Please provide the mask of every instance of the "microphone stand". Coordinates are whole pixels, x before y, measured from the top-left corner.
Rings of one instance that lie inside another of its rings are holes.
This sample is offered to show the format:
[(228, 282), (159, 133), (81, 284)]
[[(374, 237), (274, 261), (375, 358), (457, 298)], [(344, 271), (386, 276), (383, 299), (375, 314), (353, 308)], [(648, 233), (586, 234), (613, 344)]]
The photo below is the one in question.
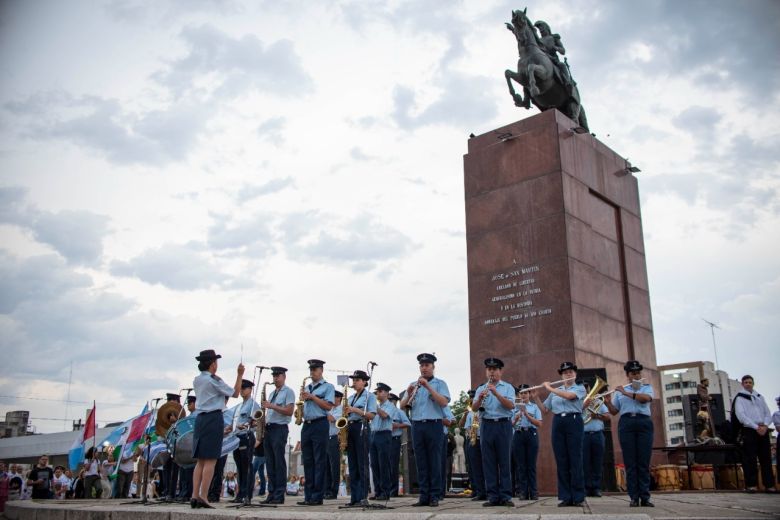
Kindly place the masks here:
[[(367, 393), (363, 409), (364, 415), (363, 421), (361, 421), (361, 434), (363, 449), (364, 459), (366, 466), (366, 471), (362, 472), (363, 487), (368, 495), (369, 491), (369, 482), (368, 471), (370, 471), (370, 467), (368, 459), (368, 441), (366, 433), (369, 431), (367, 418), (365, 420), (365, 415), (367, 411), (368, 400), (371, 393), (370, 389), (373, 378), (374, 367), (378, 364), (370, 360), (367, 367), (369, 371), (369, 381), (366, 389)], [(385, 504), (369, 503), (366, 498), (361, 505), (363, 510), (377, 510), (394, 509), (394, 507), (387, 506), (387, 501)]]

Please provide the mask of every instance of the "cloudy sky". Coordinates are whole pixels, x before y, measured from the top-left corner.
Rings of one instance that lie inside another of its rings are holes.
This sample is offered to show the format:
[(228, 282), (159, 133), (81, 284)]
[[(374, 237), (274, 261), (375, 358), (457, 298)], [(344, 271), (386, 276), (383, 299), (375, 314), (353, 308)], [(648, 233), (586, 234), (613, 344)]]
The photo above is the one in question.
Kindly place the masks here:
[[(290, 366), (290, 384), (298, 390), (309, 356), (327, 360), (327, 368), (350, 371), (378, 361), (377, 378), (398, 388), (416, 375), (415, 354), (435, 350), (441, 357), (438, 370), (454, 391), (468, 387), (468, 335), (462, 159), (469, 133), (481, 133), (537, 113), (513, 107), (502, 72), (516, 66), (516, 43), (504, 26), (517, 2), (366, 1), (318, 2), (147, 1), (9, 2), (0, 4), (0, 381), (0, 411), (29, 409), (38, 432), (61, 431), (65, 419), (81, 417), (87, 402), (97, 398), (99, 422), (129, 418), (150, 398), (191, 385), (196, 352), (213, 344), (224, 356), (222, 372), (229, 375), (243, 352), (245, 362)], [(769, 1), (610, 1), (527, 1), (530, 18), (547, 20), (561, 36), (594, 133), (642, 170), (639, 177), (658, 363), (713, 359), (712, 338), (702, 317), (717, 323), (719, 365), (734, 376), (753, 372), (760, 392), (779, 395), (780, 251), (780, 129), (780, 3)]]

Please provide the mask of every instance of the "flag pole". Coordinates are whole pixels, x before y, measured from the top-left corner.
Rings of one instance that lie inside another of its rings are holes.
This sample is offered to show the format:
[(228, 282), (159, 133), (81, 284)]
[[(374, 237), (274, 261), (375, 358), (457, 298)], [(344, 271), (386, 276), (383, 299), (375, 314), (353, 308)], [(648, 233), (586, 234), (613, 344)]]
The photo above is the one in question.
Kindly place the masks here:
[(96, 423), (96, 403), (94, 399), (93, 401), (93, 406), (92, 421), (94, 425), (93, 446), (93, 454), (96, 447), (96, 439), (97, 431), (96, 433), (97, 428)]

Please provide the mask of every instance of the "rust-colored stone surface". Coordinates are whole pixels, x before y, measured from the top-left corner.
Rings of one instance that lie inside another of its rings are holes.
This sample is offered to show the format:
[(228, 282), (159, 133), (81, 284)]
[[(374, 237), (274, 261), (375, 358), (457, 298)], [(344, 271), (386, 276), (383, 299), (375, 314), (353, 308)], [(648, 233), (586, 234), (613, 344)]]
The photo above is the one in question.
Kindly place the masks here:
[[(590, 134), (579, 135), (569, 131), (575, 124), (557, 111), (548, 111), (470, 139), (464, 161), (468, 273), (471, 375), (473, 388), (485, 381), (483, 359), (494, 356), (505, 361), (504, 378), (514, 384), (527, 383), (533, 385), (557, 379), (557, 367), (564, 360), (575, 361), (580, 368), (606, 368), (609, 384), (626, 382), (622, 366), (628, 358), (641, 361), (658, 397), (661, 393), (654, 346), (637, 179), (625, 171), (626, 161)], [(550, 416), (544, 418), (538, 464), (540, 491), (555, 493), (555, 462), (550, 444)], [(657, 400), (653, 404), (656, 446), (663, 446), (662, 407)], [(612, 429), (616, 461), (622, 462), (615, 424)]]

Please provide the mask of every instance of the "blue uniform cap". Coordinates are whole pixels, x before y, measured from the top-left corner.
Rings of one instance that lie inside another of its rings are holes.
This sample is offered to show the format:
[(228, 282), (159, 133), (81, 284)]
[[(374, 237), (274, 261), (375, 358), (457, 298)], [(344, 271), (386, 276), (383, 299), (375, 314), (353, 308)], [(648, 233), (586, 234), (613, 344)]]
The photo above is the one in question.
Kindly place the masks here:
[(335, 397), (343, 397), (343, 393), (337, 390), (335, 390), (334, 393)]
[(566, 361), (562, 363), (561, 363), (560, 367), (557, 372), (561, 375), (563, 371), (568, 370), (574, 370), (575, 372), (578, 370), (577, 365), (571, 362)]
[(626, 373), (630, 372), (639, 371), (643, 370), (643, 365), (639, 362), (635, 360), (629, 360), (624, 366), (624, 370)]
[(476, 390), (471, 389), (473, 390), (468, 390), (467, 395), (472, 398), (476, 395)]
[(484, 364), (486, 368), (502, 368), (505, 366), (504, 365), (503, 361), (497, 358), (492, 357), (484, 360)]
[(311, 359), (307, 361), (310, 370), (312, 369), (319, 368), (323, 367), (325, 363), (324, 361), (316, 359)]
[(432, 354), (426, 353), (422, 353), (417, 356), (417, 359), (420, 364), (425, 363), (435, 363), (437, 360), (436, 356)]
[(377, 383), (376, 391), (385, 391), (389, 392), (391, 389), (392, 388), (382, 382), (378, 382), (380, 383)]
[(180, 402), (180, 395), (175, 393), (166, 393), (166, 401), (171, 401)]
[(254, 383), (251, 381), (246, 379), (242, 379), (241, 386), (242, 389), (255, 387), (254, 386)]
[(188, 403), (192, 403), (196, 402), (196, 396), (194, 395), (191, 395), (187, 396), (187, 401)]
[(272, 375), (285, 374), (288, 370), (288, 369), (284, 367), (278, 366), (272, 366), (271, 369)]
[(531, 387), (530, 386), (530, 385), (524, 383), (517, 386), (516, 389), (517, 392), (521, 392), (526, 390)]

